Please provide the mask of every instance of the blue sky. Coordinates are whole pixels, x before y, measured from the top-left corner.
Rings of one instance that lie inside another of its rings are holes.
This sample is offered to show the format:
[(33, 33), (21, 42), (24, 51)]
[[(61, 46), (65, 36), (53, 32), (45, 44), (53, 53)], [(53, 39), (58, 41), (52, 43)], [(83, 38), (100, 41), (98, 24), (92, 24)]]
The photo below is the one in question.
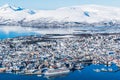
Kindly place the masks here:
[(71, 6), (78, 5), (93, 4), (103, 5), (110, 6), (120, 7), (120, 0), (0, 0), (0, 6), (5, 5), (3, 4), (8, 4), (12, 5), (19, 6), (26, 8), (33, 9), (54, 9), (62, 7)]

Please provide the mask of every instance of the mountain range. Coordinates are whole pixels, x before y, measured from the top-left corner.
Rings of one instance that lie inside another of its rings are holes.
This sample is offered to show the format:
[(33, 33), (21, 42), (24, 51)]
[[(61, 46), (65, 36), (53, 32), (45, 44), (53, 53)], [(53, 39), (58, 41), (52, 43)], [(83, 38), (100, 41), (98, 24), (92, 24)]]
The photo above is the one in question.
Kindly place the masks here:
[(60, 8), (53, 10), (35, 10), (27, 9), (20, 7), (11, 6), (7, 4), (0, 7), (0, 25), (18, 26), (33, 27), (69, 27), (90, 26), (119, 26), (120, 24), (120, 8), (114, 7), (103, 6), (97, 5), (89, 5), (73, 6)]

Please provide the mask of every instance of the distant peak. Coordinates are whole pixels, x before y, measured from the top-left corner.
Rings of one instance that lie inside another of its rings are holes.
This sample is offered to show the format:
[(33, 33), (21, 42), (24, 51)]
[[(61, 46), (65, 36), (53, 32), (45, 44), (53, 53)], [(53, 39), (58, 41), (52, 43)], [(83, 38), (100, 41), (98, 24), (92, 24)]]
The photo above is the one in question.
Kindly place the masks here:
[(12, 6), (8, 4), (6, 4), (2, 6), (1, 9), (6, 10), (10, 9), (16, 11), (20, 11), (25, 9), (21, 7)]
[(25, 9), (21, 7), (15, 7), (15, 6), (11, 8), (15, 11), (20, 11)]

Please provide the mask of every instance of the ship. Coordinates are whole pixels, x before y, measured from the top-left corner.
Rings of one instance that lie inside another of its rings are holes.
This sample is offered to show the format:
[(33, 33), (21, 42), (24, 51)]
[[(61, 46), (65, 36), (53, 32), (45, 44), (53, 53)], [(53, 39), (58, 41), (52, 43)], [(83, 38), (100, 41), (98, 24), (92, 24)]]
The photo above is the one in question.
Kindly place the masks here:
[(56, 76), (65, 75), (69, 73), (71, 71), (69, 69), (63, 68), (60, 68), (56, 69), (48, 69), (44, 70), (43, 75), (45, 76), (52, 77)]

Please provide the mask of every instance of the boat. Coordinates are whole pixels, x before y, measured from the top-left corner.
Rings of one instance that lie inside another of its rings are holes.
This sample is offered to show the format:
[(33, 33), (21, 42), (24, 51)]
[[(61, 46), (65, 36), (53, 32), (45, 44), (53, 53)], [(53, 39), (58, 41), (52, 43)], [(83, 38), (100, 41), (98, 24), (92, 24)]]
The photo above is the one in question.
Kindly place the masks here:
[(93, 69), (93, 71), (98, 72), (100, 72), (100, 69)]
[(25, 74), (28, 75), (36, 74), (39, 75), (41, 74), (41, 70), (33, 69), (34, 70), (29, 70), (25, 71)]
[(38, 75), (36, 76), (41, 77), (43, 75)]
[(111, 72), (114, 70), (112, 68), (108, 68), (108, 71)]
[(107, 72), (107, 69), (103, 68), (100, 70), (103, 72)]
[(64, 68), (66, 69), (62, 68), (58, 68), (60, 69), (49, 69), (44, 71), (43, 74), (45, 76), (49, 76), (49, 77), (62, 75), (68, 74), (70, 71), (71, 70)]

